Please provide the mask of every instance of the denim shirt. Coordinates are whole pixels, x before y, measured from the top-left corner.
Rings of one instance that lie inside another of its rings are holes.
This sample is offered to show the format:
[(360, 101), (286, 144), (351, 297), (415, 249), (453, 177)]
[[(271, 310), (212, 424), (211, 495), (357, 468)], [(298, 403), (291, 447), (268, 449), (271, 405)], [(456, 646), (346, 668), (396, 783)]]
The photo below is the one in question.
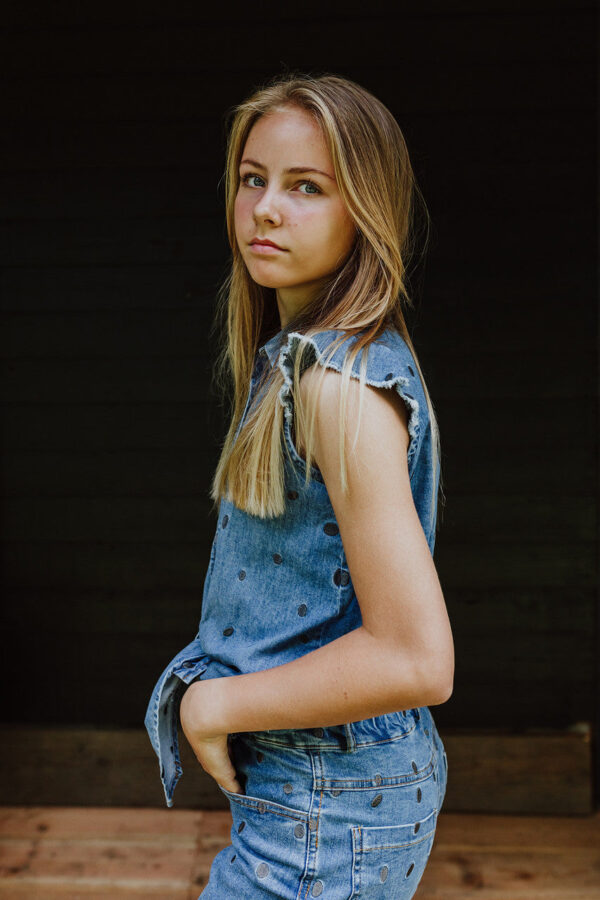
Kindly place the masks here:
[[(362, 620), (333, 508), (320, 470), (313, 464), (308, 488), (304, 483), (306, 464), (292, 442), (293, 409), (292, 382), (294, 357), (302, 341), (308, 341), (302, 369), (316, 362), (324, 366), (327, 347), (342, 332), (330, 329), (308, 337), (283, 329), (259, 349), (238, 434), (249, 408), (264, 365), (278, 366), (285, 378), (278, 398), (284, 408), (284, 437), (291, 459), (284, 452), (286, 505), (284, 514), (267, 520), (250, 514), (221, 498), (217, 523), (204, 584), (199, 628), (193, 640), (175, 655), (159, 677), (149, 701), (144, 722), (157, 757), (167, 806), (172, 807), (174, 789), (182, 773), (178, 744), (178, 716), (180, 696), (194, 680), (254, 672), (284, 664), (361, 626)], [(432, 472), (432, 438), (427, 405), (415, 362), (406, 343), (399, 333), (389, 327), (369, 348), (365, 380), (368, 385), (396, 390), (407, 406), (409, 439), (407, 461), (414, 503), (432, 554), (434, 550), (439, 470)], [(340, 371), (353, 336), (337, 348), (327, 367)], [(370, 720), (385, 735), (390, 713)], [(351, 377), (359, 379), (363, 349), (354, 361)]]

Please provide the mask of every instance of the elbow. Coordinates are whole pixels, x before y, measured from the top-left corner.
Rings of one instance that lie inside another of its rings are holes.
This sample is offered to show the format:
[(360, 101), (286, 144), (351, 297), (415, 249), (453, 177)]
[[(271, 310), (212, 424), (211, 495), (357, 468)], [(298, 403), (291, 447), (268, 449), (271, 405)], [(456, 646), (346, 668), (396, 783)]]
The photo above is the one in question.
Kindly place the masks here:
[(419, 665), (419, 673), (423, 679), (423, 683), (428, 685), (431, 698), (427, 705), (440, 705), (446, 703), (453, 694), (455, 664), (453, 640), (450, 631), (445, 639), (440, 638), (435, 646), (430, 646), (427, 655), (428, 661), (425, 667)]
[(438, 682), (431, 686), (431, 698), (427, 704), (429, 706), (441, 705), (447, 702), (453, 694), (453, 679), (449, 681)]
[(440, 705), (448, 701), (453, 692), (454, 668), (454, 656), (452, 643), (448, 646), (441, 645), (434, 648), (429, 640), (426, 652), (422, 641), (415, 647), (388, 641), (385, 645), (390, 655), (384, 654), (390, 671), (395, 672), (391, 681), (395, 695), (395, 709), (399, 708)]
[(430, 661), (425, 667), (421, 664), (417, 668), (417, 680), (420, 685), (427, 685), (424, 693), (426, 700), (422, 705), (432, 706), (445, 704), (453, 694), (454, 668), (453, 663), (444, 665), (439, 657)]

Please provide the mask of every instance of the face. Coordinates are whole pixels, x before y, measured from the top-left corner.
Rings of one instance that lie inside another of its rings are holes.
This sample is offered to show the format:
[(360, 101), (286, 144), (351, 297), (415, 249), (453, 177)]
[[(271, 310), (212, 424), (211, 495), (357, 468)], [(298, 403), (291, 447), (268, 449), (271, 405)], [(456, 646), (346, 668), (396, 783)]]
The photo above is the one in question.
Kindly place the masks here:
[[(311, 300), (330, 274), (342, 264), (351, 250), (356, 234), (355, 225), (339, 192), (329, 152), (319, 126), (306, 111), (288, 106), (263, 115), (253, 126), (246, 141), (240, 167), (240, 182), (235, 201), (234, 217), (236, 238), (245, 263), (253, 280), (262, 286), (275, 288), (282, 327)], [(274, 242), (280, 249), (252, 244), (253, 239), (264, 239)]]

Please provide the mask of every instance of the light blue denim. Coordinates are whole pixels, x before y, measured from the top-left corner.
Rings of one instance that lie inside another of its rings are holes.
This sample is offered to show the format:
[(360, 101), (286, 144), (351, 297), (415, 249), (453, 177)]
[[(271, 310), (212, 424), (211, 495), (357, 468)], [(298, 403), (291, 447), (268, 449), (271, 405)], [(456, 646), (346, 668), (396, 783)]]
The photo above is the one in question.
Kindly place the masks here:
[(229, 799), (232, 816), (231, 843), (212, 860), (209, 882), (199, 896), (205, 900), (223, 900), (227, 898), (283, 898), (291, 900), (321, 896), (330, 900), (357, 898), (385, 898), (404, 900), (412, 898), (422, 877), (433, 845), (438, 815), (444, 799), (447, 779), (447, 757), (428, 707), (388, 715), (384, 730), (377, 718), (325, 728), (238, 733), (233, 740), (231, 754), (244, 795), (220, 788)]
[[(231, 750), (244, 796), (223, 789), (233, 814), (232, 844), (216, 856), (202, 897), (209, 900), (239, 897), (297, 898), (323, 896), (324, 900), (376, 897), (408, 900), (415, 892), (432, 847), (437, 819), (446, 791), (447, 755), (427, 706), (325, 728), (242, 732), (232, 735)], [(362, 619), (333, 508), (320, 470), (313, 465), (308, 488), (304, 483), (306, 465), (293, 444), (292, 366), (303, 335), (283, 329), (259, 348), (241, 424), (257, 394), (264, 365), (278, 365), (285, 378), (279, 397), (284, 409), (286, 510), (282, 516), (263, 520), (222, 499), (204, 585), (200, 623), (196, 637), (169, 662), (152, 690), (144, 722), (158, 759), (167, 806), (172, 806), (174, 789), (182, 773), (178, 744), (178, 704), (187, 685), (199, 678), (225, 677), (275, 667), (317, 648), (360, 626)], [(432, 438), (426, 400), (412, 354), (402, 337), (390, 328), (368, 348), (366, 384), (396, 390), (407, 407), (409, 438), (407, 460), (414, 503), (432, 554), (434, 550), (439, 470), (432, 472)], [(304, 365), (323, 364), (326, 348), (341, 332), (331, 330), (310, 337)], [(341, 372), (343, 357), (354, 338), (341, 345), (327, 365)], [(353, 364), (352, 377), (358, 378), (363, 350)]]

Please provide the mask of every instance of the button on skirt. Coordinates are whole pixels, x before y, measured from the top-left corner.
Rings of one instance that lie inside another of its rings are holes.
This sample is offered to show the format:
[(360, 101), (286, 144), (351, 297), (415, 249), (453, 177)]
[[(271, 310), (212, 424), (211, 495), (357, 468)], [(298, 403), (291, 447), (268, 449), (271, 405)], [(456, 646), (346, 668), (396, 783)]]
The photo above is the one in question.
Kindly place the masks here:
[(205, 900), (276, 898), (293, 900), (322, 896), (324, 900), (350, 900), (354, 898), (412, 899), (422, 877), (433, 846), (438, 816), (445, 796), (447, 777), (447, 756), (428, 706), (383, 717), (325, 728), (238, 733), (231, 738), (231, 753), (242, 795), (219, 786), (229, 800), (232, 817), (231, 844), (217, 854), (212, 863), (208, 882), (199, 897)]

